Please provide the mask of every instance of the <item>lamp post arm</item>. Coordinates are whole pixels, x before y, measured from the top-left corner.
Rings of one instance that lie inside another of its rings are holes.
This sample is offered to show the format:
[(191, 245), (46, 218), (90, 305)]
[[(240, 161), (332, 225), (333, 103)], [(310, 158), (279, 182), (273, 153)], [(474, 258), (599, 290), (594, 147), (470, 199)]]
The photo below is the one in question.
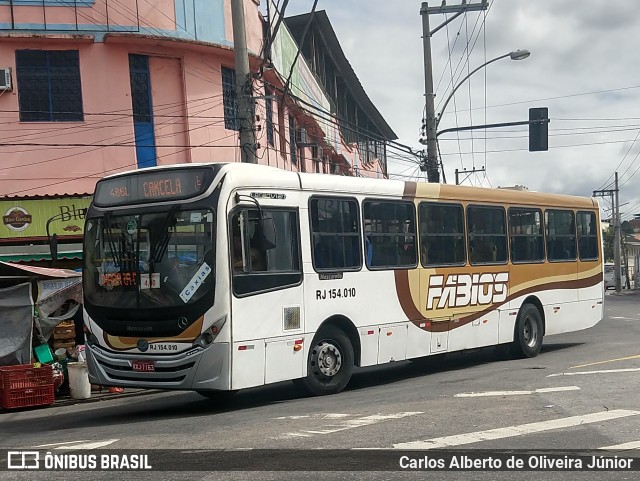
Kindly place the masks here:
[(453, 96), (460, 86), (475, 73), (479, 70), (496, 61), (510, 56), (512, 54), (508, 53), (507, 54), (497, 57), (483, 64), (476, 68), (463, 78), (454, 88), (445, 101), (443, 106), (439, 114), (436, 119), (436, 129), (439, 124), (446, 107)]

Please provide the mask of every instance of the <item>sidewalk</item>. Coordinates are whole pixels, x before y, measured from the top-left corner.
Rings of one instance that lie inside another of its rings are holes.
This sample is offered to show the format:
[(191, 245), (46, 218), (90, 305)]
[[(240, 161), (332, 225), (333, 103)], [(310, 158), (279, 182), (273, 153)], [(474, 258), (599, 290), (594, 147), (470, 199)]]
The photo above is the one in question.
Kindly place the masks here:
[(604, 295), (620, 296), (635, 295), (640, 296), (640, 289), (633, 288), (631, 289), (622, 289), (622, 290), (619, 295), (615, 290), (607, 290)]
[(64, 406), (88, 403), (92, 403), (109, 400), (140, 396), (148, 394), (163, 392), (162, 390), (148, 389), (125, 388), (123, 393), (111, 393), (108, 391), (108, 387), (104, 387), (101, 392), (91, 392), (91, 397), (86, 399), (74, 399), (69, 396), (71, 395), (64, 395), (56, 398), (54, 404), (51, 406)]

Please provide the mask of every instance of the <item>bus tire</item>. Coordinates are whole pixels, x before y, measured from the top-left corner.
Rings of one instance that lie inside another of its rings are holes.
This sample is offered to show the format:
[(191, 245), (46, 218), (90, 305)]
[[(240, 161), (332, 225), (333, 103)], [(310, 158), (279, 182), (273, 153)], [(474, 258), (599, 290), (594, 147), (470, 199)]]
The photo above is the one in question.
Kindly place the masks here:
[(352, 375), (354, 363), (354, 353), (352, 345), (347, 335), (341, 330), (334, 326), (327, 326), (317, 333), (309, 350), (307, 365), (307, 376), (301, 380), (306, 390), (313, 395), (324, 395), (340, 393), (346, 386)]
[(540, 312), (537, 307), (529, 303), (525, 303), (521, 308), (518, 314), (516, 322), (512, 351), (515, 356), (521, 358), (529, 358), (536, 357), (539, 353), (541, 349), (543, 338), (543, 325)]

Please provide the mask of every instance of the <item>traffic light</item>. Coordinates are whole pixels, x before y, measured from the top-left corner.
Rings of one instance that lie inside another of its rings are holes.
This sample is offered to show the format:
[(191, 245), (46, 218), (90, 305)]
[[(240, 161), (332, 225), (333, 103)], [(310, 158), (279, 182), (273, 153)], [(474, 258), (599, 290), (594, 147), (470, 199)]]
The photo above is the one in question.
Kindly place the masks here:
[(529, 108), (529, 151), (548, 151), (548, 125), (549, 121), (548, 114), (548, 107), (543, 107), (541, 108)]

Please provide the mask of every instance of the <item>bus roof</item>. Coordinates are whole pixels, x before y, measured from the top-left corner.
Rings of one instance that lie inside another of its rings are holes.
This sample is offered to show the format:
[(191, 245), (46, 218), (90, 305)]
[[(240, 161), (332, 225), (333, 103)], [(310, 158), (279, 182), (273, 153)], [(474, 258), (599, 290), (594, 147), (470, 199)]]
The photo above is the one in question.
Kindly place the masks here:
[(234, 172), (233, 179), (241, 185), (251, 184), (251, 179), (258, 180), (261, 187), (301, 188), (305, 190), (317, 192), (371, 195), (391, 195), (413, 198), (448, 200), (452, 201), (461, 200), (476, 202), (508, 203), (528, 205), (555, 206), (596, 209), (598, 204), (595, 198), (508, 189), (500, 189), (442, 184), (409, 182), (394, 180), (331, 175), (312, 173), (299, 173), (266, 166), (233, 163), (226, 166), (223, 170), (227, 172)]
[[(438, 200), (520, 204), (525, 205), (553, 206), (594, 209), (598, 206), (597, 200), (593, 198), (568, 195), (506, 189), (465, 186), (444, 184), (411, 182), (395, 180), (368, 178), (288, 171), (279, 168), (263, 165), (232, 162), (228, 163), (199, 163), (162, 166), (144, 169), (145, 172), (172, 168), (195, 168), (207, 165), (216, 166), (222, 173), (227, 174), (229, 181), (238, 186), (272, 188), (297, 189), (318, 192), (369, 195), (386, 195)], [(138, 170), (115, 174), (110, 177), (142, 171)]]

